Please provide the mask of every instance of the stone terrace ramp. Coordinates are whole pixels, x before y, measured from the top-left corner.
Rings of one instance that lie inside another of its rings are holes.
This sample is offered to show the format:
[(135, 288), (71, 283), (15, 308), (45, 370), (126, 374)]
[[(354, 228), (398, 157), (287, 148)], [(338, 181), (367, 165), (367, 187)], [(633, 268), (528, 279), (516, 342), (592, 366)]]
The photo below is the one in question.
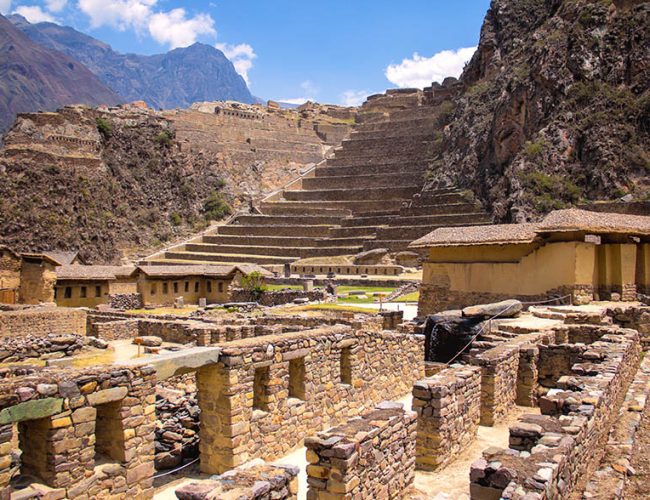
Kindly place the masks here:
[(204, 262), (249, 262), (264, 265), (282, 265), (302, 258), (350, 255), (374, 248), (387, 248), (392, 251), (405, 250), (410, 242), (441, 226), (488, 224), (492, 220), (472, 197), (454, 188), (422, 192), (426, 170), (439, 153), (442, 103), (449, 90), (439, 87), (423, 91), (399, 90), (369, 98), (362, 108), (362, 121), (330, 158), (284, 190), (265, 199), (259, 206), (260, 214), (238, 216), (229, 224), (219, 227), (216, 232), (165, 252), (164, 260)]

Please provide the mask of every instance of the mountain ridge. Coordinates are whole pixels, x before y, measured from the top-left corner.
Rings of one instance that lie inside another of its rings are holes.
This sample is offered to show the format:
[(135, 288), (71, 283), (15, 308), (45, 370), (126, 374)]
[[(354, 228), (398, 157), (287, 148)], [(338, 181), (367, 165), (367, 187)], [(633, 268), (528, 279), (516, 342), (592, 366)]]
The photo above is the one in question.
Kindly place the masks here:
[(33, 41), (51, 49), (59, 51), (81, 62), (108, 87), (128, 101), (144, 101), (155, 109), (188, 108), (193, 102), (221, 100), (231, 100), (246, 103), (254, 103), (255, 99), (250, 92), (243, 78), (236, 71), (231, 61), (217, 48), (198, 42), (187, 47), (173, 49), (166, 53), (150, 55), (122, 54), (114, 50), (111, 46), (73, 28), (52, 23), (29, 23), (19, 16), (12, 16), (10, 20)]

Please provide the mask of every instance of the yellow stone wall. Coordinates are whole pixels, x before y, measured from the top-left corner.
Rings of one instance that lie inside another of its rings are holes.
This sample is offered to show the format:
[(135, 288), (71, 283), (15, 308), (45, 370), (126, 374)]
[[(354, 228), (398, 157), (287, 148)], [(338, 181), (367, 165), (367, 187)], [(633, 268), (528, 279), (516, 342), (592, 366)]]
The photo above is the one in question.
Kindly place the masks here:
[(20, 302), (26, 304), (50, 303), (54, 301), (54, 289), (56, 282), (56, 274), (54, 266), (46, 262), (31, 262), (23, 259), (21, 271), (20, 296)]
[[(187, 277), (176, 279), (150, 279), (143, 275), (138, 280), (138, 289), (142, 296), (144, 306), (157, 305), (173, 305), (175, 298), (182, 296), (186, 304), (197, 304), (200, 298), (206, 298), (208, 304), (213, 303), (223, 303), (229, 301), (229, 294), (228, 289), (232, 281), (227, 279), (209, 279), (193, 277)], [(189, 284), (186, 292), (185, 283)], [(198, 292), (195, 290), (198, 282)], [(177, 288), (173, 288), (175, 283)]]
[[(56, 302), (59, 307), (94, 307), (100, 304), (104, 304), (108, 303), (109, 285), (109, 281), (85, 281), (81, 282), (63, 281), (59, 281), (56, 287)], [(70, 288), (70, 297), (66, 298), (66, 288)], [(86, 297), (82, 297), (82, 289), (86, 288)], [(96, 291), (96, 287), (99, 287), (100, 292), (98, 297)]]

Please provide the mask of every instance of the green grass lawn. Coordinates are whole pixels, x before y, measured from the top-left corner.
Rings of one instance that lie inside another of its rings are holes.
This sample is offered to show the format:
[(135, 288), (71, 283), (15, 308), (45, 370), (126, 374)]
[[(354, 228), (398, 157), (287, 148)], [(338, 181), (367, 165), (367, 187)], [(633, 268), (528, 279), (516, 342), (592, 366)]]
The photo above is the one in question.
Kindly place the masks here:
[(419, 291), (416, 291), (402, 296), (394, 300), (394, 302), (418, 302), (419, 298)]
[(338, 298), (337, 302), (343, 304), (373, 303), (378, 300), (378, 297), (373, 296), (374, 293), (380, 292), (388, 295), (396, 289), (392, 287), (374, 287), (352, 286), (339, 286), (337, 290), (338, 294), (348, 293), (351, 291), (364, 291), (367, 297), (366, 299), (361, 299), (356, 296), (351, 295), (347, 297)]
[(297, 310), (312, 311), (324, 310), (327, 311), (341, 311), (358, 313), (373, 314), (377, 312), (371, 309), (356, 307), (352, 305), (347, 305), (335, 303), (326, 303), (324, 304), (311, 305), (302, 307)]

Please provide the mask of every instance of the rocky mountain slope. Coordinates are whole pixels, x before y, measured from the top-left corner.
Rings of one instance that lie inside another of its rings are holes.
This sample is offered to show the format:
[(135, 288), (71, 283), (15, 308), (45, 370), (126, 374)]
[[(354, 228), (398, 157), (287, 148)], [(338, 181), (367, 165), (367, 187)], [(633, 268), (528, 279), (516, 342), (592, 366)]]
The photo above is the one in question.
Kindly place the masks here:
[(242, 77), (236, 72), (233, 65), (220, 50), (208, 45), (197, 43), (188, 47), (175, 49), (167, 53), (148, 56), (132, 54), (120, 54), (106, 44), (72, 28), (51, 23), (30, 24), (23, 17), (14, 15), (10, 18), (31, 40), (41, 45), (61, 52), (81, 62), (96, 75), (103, 83), (128, 101), (142, 100), (155, 109), (185, 108), (198, 101), (231, 100), (246, 103), (253, 103), (254, 99)]
[[(83, 106), (69, 106), (56, 112), (22, 114), (5, 136), (5, 146), (0, 151), (0, 242), (22, 251), (53, 250), (79, 250), (83, 258), (90, 263), (118, 263), (122, 257), (140, 256), (206, 228), (208, 220), (219, 221), (241, 205), (248, 207), (251, 197), (268, 194), (293, 179), (310, 163), (320, 161), (330, 147), (339, 143), (349, 126), (347, 121), (331, 117), (342, 110), (324, 110), (308, 118), (297, 112), (237, 104), (203, 103), (198, 109), (159, 113), (138, 104), (93, 109)], [(215, 105), (220, 107), (220, 115), (214, 112)]]
[(120, 97), (108, 88), (91, 72), (81, 64), (62, 53), (46, 48), (32, 41), (4, 17), (0, 15), (0, 132), (9, 127), (13, 122), (17, 113), (40, 110), (53, 110), (66, 104), (81, 103), (93, 105), (104, 104), (115, 104), (121, 101)]
[(436, 183), (446, 180), (473, 189), (500, 220), (519, 221), (534, 218), (547, 211), (588, 200), (611, 200), (625, 196), (638, 200), (650, 199), (650, 2), (634, 0), (493, 0), (482, 28), (479, 48), (460, 79), (465, 87), (456, 104), (444, 137), (445, 150), (431, 171)]

